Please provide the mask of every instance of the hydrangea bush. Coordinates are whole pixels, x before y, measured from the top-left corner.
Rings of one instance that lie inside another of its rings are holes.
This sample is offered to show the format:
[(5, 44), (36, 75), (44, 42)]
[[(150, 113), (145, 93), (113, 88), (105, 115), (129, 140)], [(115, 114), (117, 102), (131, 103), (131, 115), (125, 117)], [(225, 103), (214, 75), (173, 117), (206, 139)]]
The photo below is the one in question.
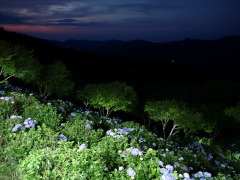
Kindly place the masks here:
[[(0, 178), (9, 179), (79, 179), (109, 179), (124, 180), (128, 179), (181, 180), (223, 180), (240, 179), (240, 141), (235, 140), (234, 144), (224, 147), (208, 138), (193, 136), (184, 139), (180, 138), (174, 141), (166, 140), (154, 133), (147, 130), (144, 126), (132, 121), (121, 122), (121, 119), (105, 117), (96, 112), (74, 106), (72, 103), (59, 100), (44, 100), (34, 94), (24, 90), (10, 86), (2, 86), (0, 104), (1, 109), (0, 130)], [(4, 174), (8, 171), (8, 175)]]

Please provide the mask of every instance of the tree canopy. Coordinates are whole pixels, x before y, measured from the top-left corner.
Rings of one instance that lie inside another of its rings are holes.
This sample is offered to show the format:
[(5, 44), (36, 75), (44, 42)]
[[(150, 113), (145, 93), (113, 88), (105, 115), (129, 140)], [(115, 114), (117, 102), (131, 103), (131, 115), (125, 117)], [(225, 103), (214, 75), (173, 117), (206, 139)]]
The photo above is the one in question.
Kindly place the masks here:
[[(164, 138), (167, 139), (171, 138), (174, 135), (179, 132), (180, 128), (181, 130), (182, 128), (187, 136), (190, 132), (194, 132), (202, 128), (202, 114), (198, 112), (193, 111), (192, 109), (188, 108), (186, 103), (180, 102), (178, 102), (174, 100), (169, 100), (165, 99), (167, 100), (157, 101), (150, 101), (145, 104), (144, 110), (152, 120), (158, 122), (160, 121), (162, 123), (163, 133)], [(172, 122), (172, 126), (170, 131), (168, 135), (167, 135), (166, 131), (167, 129), (167, 125), (170, 124), (170, 120)]]
[(52, 64), (45, 67), (42, 72), (40, 77), (37, 82), (38, 84), (39, 90), (41, 95), (47, 96), (51, 94), (51, 93), (55, 93), (58, 97), (64, 97), (68, 96), (71, 92), (74, 86), (74, 83), (71, 81), (70, 76), (70, 72), (62, 62), (58, 61), (57, 61)]
[(37, 79), (40, 74), (40, 71), (42, 67), (38, 61), (33, 57), (32, 52), (28, 50), (24, 47), (19, 45), (13, 45), (9, 43), (4, 41), (0, 41), (0, 73), (1, 79), (0, 83), (6, 82), (9, 78), (14, 77), (19, 78), (26, 82), (31, 82)]
[(86, 105), (90, 104), (91, 106), (95, 108), (99, 108), (101, 113), (107, 116), (113, 111), (118, 111), (120, 110), (125, 111), (129, 111), (131, 110), (131, 106), (136, 102), (136, 94), (131, 86), (127, 85), (126, 83), (115, 81), (115, 82), (104, 84), (89, 84), (85, 86), (82, 90), (78, 92), (78, 96), (80, 100), (82, 100), (85, 104)]

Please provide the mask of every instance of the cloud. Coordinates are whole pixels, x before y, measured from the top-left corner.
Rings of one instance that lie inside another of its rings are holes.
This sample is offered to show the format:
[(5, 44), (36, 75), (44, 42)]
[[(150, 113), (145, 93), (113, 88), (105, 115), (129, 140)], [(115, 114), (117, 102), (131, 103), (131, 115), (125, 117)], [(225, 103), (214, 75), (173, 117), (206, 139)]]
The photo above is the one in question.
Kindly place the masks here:
[(26, 23), (24, 22), (28, 20), (28, 18), (25, 18), (14, 16), (5, 15), (0, 13), (0, 24), (10, 24), (8, 23), (13, 24), (21, 24)]
[(75, 0), (37, 0), (33, 1), (27, 0), (10, 0), (6, 1), (1, 1), (0, 12), (0, 27), (7, 25), (13, 29), (13, 27), (26, 32), (28, 27), (29, 31), (40, 32), (40, 30), (44, 33), (56, 32), (58, 34), (65, 31), (70, 35), (78, 33), (82, 35), (89, 36), (94, 34), (114, 36), (114, 34), (118, 37), (129, 36), (133, 37), (137, 36), (141, 37), (146, 36), (150, 37), (171, 34), (168, 36), (176, 36), (180, 34), (186, 35), (190, 33), (207, 33), (211, 31), (213, 34), (224, 30), (225, 32), (239, 31), (240, 25), (240, 21), (238, 21), (240, 12), (239, 10), (240, 4), (240, 0), (197, 0), (193, 1), (185, 0), (123, 0), (89, 0), (85, 1)]

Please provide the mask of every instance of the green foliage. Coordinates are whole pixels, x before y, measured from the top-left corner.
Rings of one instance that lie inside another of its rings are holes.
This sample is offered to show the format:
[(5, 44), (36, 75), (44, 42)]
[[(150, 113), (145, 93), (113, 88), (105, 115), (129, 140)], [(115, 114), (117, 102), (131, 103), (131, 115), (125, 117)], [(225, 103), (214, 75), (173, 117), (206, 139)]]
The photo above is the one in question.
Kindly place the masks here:
[(239, 123), (240, 123), (240, 103), (239, 103), (234, 107), (230, 107), (225, 109), (224, 111), (225, 115), (226, 115), (233, 118)]
[(47, 148), (32, 151), (29, 156), (28, 156), (22, 161), (21, 166), (23, 177), (23, 179), (67, 179), (103, 179), (103, 175), (104, 175), (103, 171), (105, 167), (104, 161), (100, 161), (103, 160), (99, 158), (99, 152), (89, 149), (85, 149), (81, 151), (71, 145), (73, 144), (69, 142), (59, 142), (58, 148), (45, 147)]
[(155, 149), (160, 148), (161, 148), (165, 145), (164, 144), (163, 142), (158, 142), (157, 139), (157, 135), (153, 133), (148, 131), (145, 126), (141, 125), (138, 123), (131, 121), (121, 123), (118, 127), (121, 128), (129, 128), (131, 129), (131, 133), (129, 135), (130, 137), (134, 137), (132, 138), (131, 139), (131, 145), (137, 147), (141, 148), (143, 147), (144, 149), (151, 148)]
[[(24, 94), (18, 92), (6, 93), (1, 91), (1, 94), (9, 98), (2, 98), (2, 107), (7, 109), (0, 119), (0, 179), (93, 179), (114, 179), (118, 180), (133, 179), (150, 179), (158, 180), (176, 177), (176, 179), (183, 180), (185, 176), (190, 175), (190, 179), (239, 179), (240, 165), (239, 138), (233, 139), (234, 144), (226, 146), (217, 143), (209, 138), (198, 138), (195, 136), (182, 138), (178, 136), (175, 142), (167, 141), (153, 133), (148, 131), (144, 125), (131, 121), (127, 121), (120, 124), (114, 123), (114, 119), (106, 118), (93, 111), (84, 111), (68, 102), (58, 101), (51, 101), (47, 104), (40, 103), (38, 99), (32, 95)], [(195, 132), (204, 125), (205, 121), (202, 122), (202, 114), (191, 109), (185, 104), (174, 101), (165, 104), (165, 108), (161, 117), (158, 113), (158, 104), (152, 104), (151, 109), (152, 117), (158, 122), (162, 120), (158, 117), (169, 119), (169, 126), (185, 130), (189, 132)], [(13, 127), (18, 123), (22, 123), (25, 118), (21, 118), (20, 116), (33, 118), (34, 122), (38, 122), (35, 127), (13, 131)], [(59, 134), (66, 136), (65, 141), (59, 141)], [(133, 172), (132, 178), (128, 173), (129, 168)], [(14, 103), (6, 105), (7, 101), (11, 102), (12, 99)], [(198, 177), (194, 176), (198, 171)]]
[[(175, 101), (176, 100), (165, 100), (161, 101), (157, 101), (147, 102), (144, 108), (144, 111), (147, 112), (150, 118), (157, 122), (160, 121), (162, 122), (163, 130), (163, 135), (165, 139), (169, 139), (174, 135), (178, 133), (180, 129), (181, 129), (185, 130), (184, 131), (186, 137), (189, 133), (198, 131), (198, 130), (202, 129), (205, 124), (204, 120), (203, 122), (202, 114), (191, 109), (184, 103)], [(166, 134), (166, 129), (168, 124), (170, 124), (170, 120), (173, 123), (172, 127), (168, 136)]]
[(92, 102), (97, 102), (98, 100), (98, 85), (96, 84), (87, 84), (87, 86), (86, 84), (82, 90), (78, 92), (78, 98), (84, 103), (87, 108), (91, 102), (92, 105), (94, 103)]
[[(156, 101), (148, 102), (145, 104), (144, 111), (147, 112), (150, 118), (157, 122), (160, 121), (161, 121), (163, 128), (163, 133), (164, 139), (169, 138), (173, 135), (175, 129), (175, 131), (177, 131), (179, 125), (175, 122), (180, 119), (181, 116), (185, 113), (184, 111), (181, 107), (181, 105), (174, 100), (164, 100), (162, 101)], [(169, 123), (172, 120), (174, 123), (172, 129), (168, 136), (166, 134), (166, 128)]]
[(77, 143), (85, 143), (90, 147), (95, 145), (100, 141), (103, 136), (103, 130), (101, 129), (94, 130), (92, 126), (93, 126), (93, 122), (87, 119), (85, 118), (87, 117), (80, 115), (82, 114), (77, 113), (75, 117), (73, 117), (69, 116), (68, 121), (65, 123), (64, 124), (63, 129), (60, 131), (66, 136), (67, 136), (69, 141), (73, 141)]
[(126, 83), (122, 83), (116, 81), (111, 83), (105, 84), (89, 84), (84, 87), (83, 90), (78, 92), (78, 96), (80, 100), (81, 100), (87, 105), (89, 104), (95, 108), (99, 108), (101, 113), (106, 115), (108, 117), (111, 112), (113, 111), (117, 111), (121, 110), (126, 112), (131, 110), (131, 108), (134, 104), (136, 101), (136, 95), (132, 87), (127, 85)]
[(14, 101), (12, 97), (11, 97), (5, 96), (7, 97), (2, 97), (2, 99), (0, 99), (0, 119), (3, 120), (9, 117), (16, 111), (16, 106)]
[(205, 128), (210, 127), (205, 125), (207, 124), (203, 121), (203, 114), (198, 112), (194, 112), (194, 111), (188, 108), (185, 108), (185, 113), (182, 114), (176, 121), (176, 122), (183, 130), (185, 134), (185, 138), (186, 137), (191, 133), (196, 133), (196, 132)]
[[(28, 155), (31, 150), (34, 149), (40, 149), (46, 147), (54, 147), (56, 143), (57, 134), (49, 128), (47, 128), (44, 124), (41, 126), (37, 126), (37, 128), (30, 128), (29, 131), (20, 131), (16, 133), (13, 133), (9, 134), (8, 141), (6, 141), (5, 146), (3, 157), (5, 157), (5, 160), (11, 161), (12, 162), (17, 163), (23, 158)], [(12, 154), (9, 157), (8, 154)]]
[(4, 41), (0, 41), (0, 76), (4, 76), (4, 79), (0, 81), (0, 83), (6, 82), (9, 78), (14, 77), (19, 78), (26, 82), (31, 82), (36, 80), (40, 74), (41, 66), (38, 62), (33, 56), (31, 52), (25, 48), (21, 46), (15, 46), (10, 44), (10, 43)]
[(32, 104), (24, 104), (22, 107), (22, 116), (25, 117), (29, 117), (36, 121), (39, 125), (45, 124), (48, 127), (54, 130), (56, 130), (60, 129), (60, 125), (62, 120), (61, 114), (58, 114), (57, 111), (56, 107), (52, 106), (50, 103), (46, 104), (41, 103), (37, 102), (33, 102)]
[(55, 63), (44, 68), (41, 74), (41, 76), (37, 82), (38, 84), (40, 94), (44, 96), (47, 96), (53, 93), (54, 93), (59, 97), (68, 97), (71, 92), (74, 86), (74, 83), (71, 81), (70, 76), (70, 72), (65, 66), (62, 62), (59, 61), (55, 62)]
[(180, 115), (181, 114), (181, 110), (179, 104), (174, 100), (162, 100), (164, 101), (159, 101), (147, 102), (144, 110), (147, 112), (151, 119), (152, 119), (155, 121), (166, 121), (173, 120), (177, 119)]
[(202, 112), (203, 116), (202, 120), (203, 120), (201, 124), (202, 128), (205, 132), (209, 133), (212, 139), (216, 139), (222, 128), (229, 126), (231, 127), (232, 126), (230, 121), (224, 115), (224, 109), (226, 109), (226, 105), (224, 103), (216, 102), (209, 102), (207, 103), (202, 103), (195, 105), (198, 110)]

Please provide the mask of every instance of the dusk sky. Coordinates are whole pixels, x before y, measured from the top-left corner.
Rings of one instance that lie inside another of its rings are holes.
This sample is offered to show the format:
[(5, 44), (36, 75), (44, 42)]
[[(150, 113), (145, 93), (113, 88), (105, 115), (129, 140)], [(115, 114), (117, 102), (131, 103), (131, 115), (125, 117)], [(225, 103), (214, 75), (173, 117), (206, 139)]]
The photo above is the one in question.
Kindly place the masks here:
[(186, 38), (213, 39), (217, 39), (224, 36), (235, 35), (240, 35), (240, 0), (84, 0), (86, 1), (78, 0), (0, 0), (0, 26), (2, 26), (7, 30), (26, 34), (46, 39), (57, 40), (75, 39), (104, 40), (116, 39), (123, 40), (130, 40), (137, 39), (163, 42), (167, 41), (182, 40)]

